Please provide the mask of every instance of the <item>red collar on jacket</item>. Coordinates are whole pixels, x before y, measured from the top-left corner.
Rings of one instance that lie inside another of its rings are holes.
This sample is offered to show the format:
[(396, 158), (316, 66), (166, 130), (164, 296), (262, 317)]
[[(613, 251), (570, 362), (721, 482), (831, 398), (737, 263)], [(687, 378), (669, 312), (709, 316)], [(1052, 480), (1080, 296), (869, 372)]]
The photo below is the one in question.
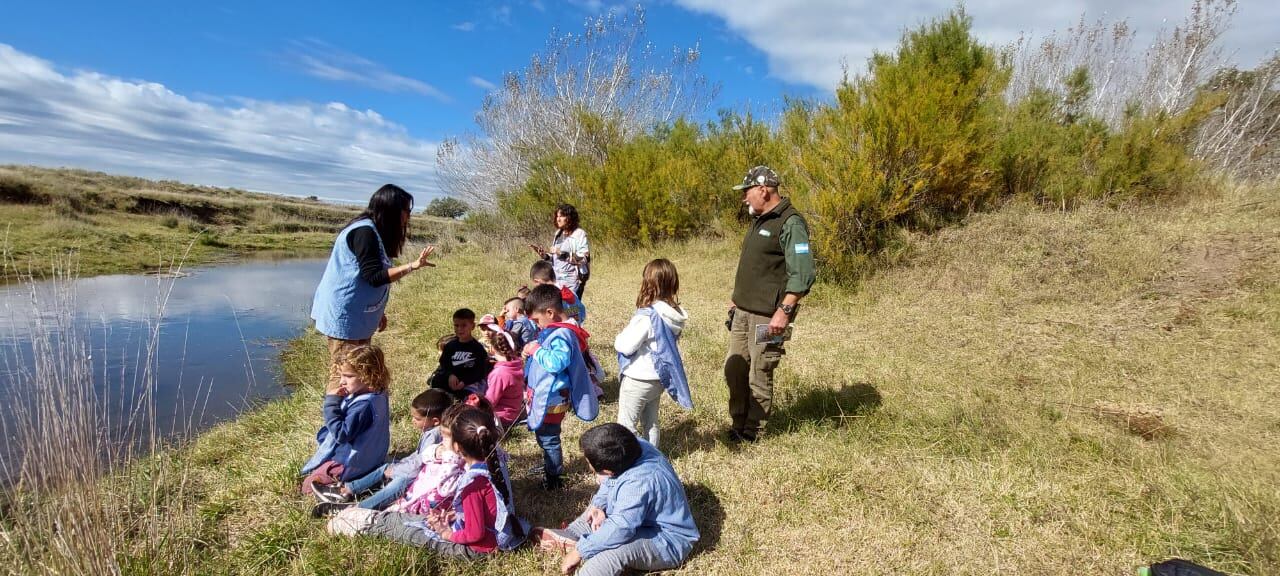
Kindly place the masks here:
[(565, 328), (574, 332), (578, 339), (580, 349), (584, 351), (588, 349), (588, 343), (589, 333), (579, 326), (577, 325), (565, 322), (550, 323), (546, 328)]

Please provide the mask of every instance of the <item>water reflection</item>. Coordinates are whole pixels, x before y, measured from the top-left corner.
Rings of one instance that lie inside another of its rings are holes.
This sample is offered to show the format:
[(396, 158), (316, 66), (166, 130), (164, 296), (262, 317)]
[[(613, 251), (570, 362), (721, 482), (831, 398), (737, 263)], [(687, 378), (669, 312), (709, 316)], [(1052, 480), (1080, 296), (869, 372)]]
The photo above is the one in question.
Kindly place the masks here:
[[(43, 283), (32, 286), (11, 285), (0, 289), (0, 393), (10, 400), (0, 404), (0, 418), (11, 418), (25, 394), (19, 387), (30, 385), (33, 362), (32, 336), (61, 341), (81, 339), (90, 351), (94, 385), (99, 397), (111, 399), (105, 414), (112, 423), (124, 423), (142, 388), (141, 376), (157, 320), (161, 318), (154, 365), (155, 422), (161, 432), (199, 429), (230, 418), (254, 401), (277, 397), (286, 393), (279, 376), (279, 345), (296, 336), (309, 324), (310, 299), (324, 269), (324, 259), (253, 261), (189, 270), (191, 275), (173, 280), (141, 275), (114, 275), (75, 280), (70, 286)], [(69, 314), (57, 314), (58, 291), (73, 290)], [(13, 457), (8, 430), (2, 456)]]

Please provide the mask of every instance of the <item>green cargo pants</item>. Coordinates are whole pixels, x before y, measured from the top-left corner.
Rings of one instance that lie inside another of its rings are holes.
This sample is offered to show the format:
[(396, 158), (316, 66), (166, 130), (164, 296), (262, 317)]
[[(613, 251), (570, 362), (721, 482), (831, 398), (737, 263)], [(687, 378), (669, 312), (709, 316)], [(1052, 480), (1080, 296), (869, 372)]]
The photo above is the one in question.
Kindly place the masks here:
[(729, 348), (724, 367), (725, 377), (729, 390), (729, 411), (734, 431), (748, 438), (755, 438), (764, 432), (772, 407), (774, 372), (785, 352), (782, 344), (758, 344), (754, 342), (756, 326), (762, 324), (767, 325), (772, 318), (738, 309), (734, 315), (730, 330)]

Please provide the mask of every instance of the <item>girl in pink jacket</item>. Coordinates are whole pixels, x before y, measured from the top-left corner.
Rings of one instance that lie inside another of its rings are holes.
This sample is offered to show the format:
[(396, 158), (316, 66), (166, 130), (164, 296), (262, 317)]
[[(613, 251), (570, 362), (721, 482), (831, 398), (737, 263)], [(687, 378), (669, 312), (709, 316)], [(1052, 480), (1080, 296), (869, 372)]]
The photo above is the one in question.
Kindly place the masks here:
[(486, 348), (495, 360), (493, 367), (488, 376), (485, 397), (493, 407), (493, 411), (503, 430), (509, 429), (522, 414), (525, 384), (519, 344), (515, 342), (515, 338), (496, 324), (484, 324), (482, 328), (483, 340)]

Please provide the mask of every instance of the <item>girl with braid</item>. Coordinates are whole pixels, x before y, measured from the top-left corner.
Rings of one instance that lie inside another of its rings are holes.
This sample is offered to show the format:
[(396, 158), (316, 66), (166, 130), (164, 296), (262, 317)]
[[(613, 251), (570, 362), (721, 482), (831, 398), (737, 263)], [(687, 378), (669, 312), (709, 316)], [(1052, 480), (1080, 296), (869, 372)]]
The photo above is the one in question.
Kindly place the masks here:
[(477, 408), (470, 408), (457, 415), (451, 426), (453, 448), (465, 461), (464, 472), (453, 500), (431, 510), (425, 516), (393, 512), (364, 512), (350, 509), (334, 517), (328, 525), (330, 533), (344, 535), (364, 534), (384, 537), (433, 550), (444, 555), (473, 559), (477, 559), (499, 550), (511, 550), (523, 542), (528, 530), (528, 523), (516, 516), (511, 490), (498, 444), (502, 436), (491, 414)]

